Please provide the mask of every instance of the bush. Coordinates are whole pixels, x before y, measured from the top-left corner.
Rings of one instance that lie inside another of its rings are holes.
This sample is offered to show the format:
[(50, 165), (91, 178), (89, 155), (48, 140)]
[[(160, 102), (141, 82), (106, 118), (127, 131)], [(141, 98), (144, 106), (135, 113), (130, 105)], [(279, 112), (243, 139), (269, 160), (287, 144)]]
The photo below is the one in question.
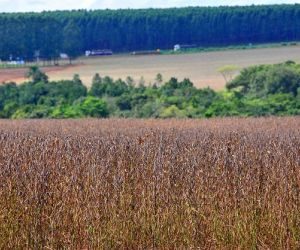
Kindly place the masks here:
[(109, 113), (108, 112), (107, 103), (101, 99), (94, 97), (88, 96), (90, 97), (85, 98), (83, 102), (79, 105), (79, 108), (84, 116), (93, 117), (98, 117), (96, 118), (104, 117), (108, 117)]
[(199, 89), (195, 88), (190, 80), (186, 79), (182, 81), (172, 78), (164, 84), (146, 86), (141, 79), (139, 86), (134, 86), (133, 79), (129, 78), (125, 81), (119, 79), (115, 81), (109, 77), (100, 78), (99, 74), (94, 75), (92, 87), (88, 92), (78, 75), (74, 75), (73, 79), (54, 82), (29, 82), (19, 85), (11, 83), (0, 86), (0, 118), (44, 118), (48, 117), (57, 118), (104, 117), (136, 117), (140, 118), (159, 117), (163, 118), (186, 117), (192, 118), (199, 117), (234, 116), (299, 115), (300, 105), (300, 65), (291, 60), (281, 64), (255, 66), (242, 70), (241, 74), (227, 84), (227, 91), (216, 92), (209, 88)]
[(237, 91), (246, 96), (253, 97), (265, 97), (271, 94), (278, 94), (282, 93), (291, 94), (296, 97), (297, 93), (297, 90), (300, 86), (300, 72), (299, 65), (295, 64), (290, 61), (283, 64), (255, 66), (242, 70), (241, 74), (232, 81), (227, 84), (227, 89)]
[(50, 115), (51, 118), (79, 118), (84, 117), (84, 116), (81, 110), (76, 106), (65, 105), (61, 105), (54, 108)]
[(160, 113), (159, 116), (161, 118), (182, 118), (186, 117), (186, 116), (183, 110), (180, 110), (177, 106), (173, 105), (172, 105), (168, 107), (163, 109)]

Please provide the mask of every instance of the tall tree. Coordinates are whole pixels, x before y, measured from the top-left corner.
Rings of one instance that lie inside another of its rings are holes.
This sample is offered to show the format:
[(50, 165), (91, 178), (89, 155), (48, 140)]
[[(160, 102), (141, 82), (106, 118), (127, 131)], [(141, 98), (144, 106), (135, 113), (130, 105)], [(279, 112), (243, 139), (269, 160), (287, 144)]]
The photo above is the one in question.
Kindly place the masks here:
[(207, 46), (257, 43), (291, 41), (300, 40), (300, 4), (288, 5), (252, 6), (242, 7), (214, 7), (206, 8), (198, 7), (162, 9), (130, 10), (61, 11), (37, 13), (0, 13), (0, 59), (6, 59), (10, 56), (32, 58), (35, 50), (39, 50), (42, 57), (51, 58), (61, 52), (66, 52), (73, 58), (90, 49), (111, 49), (115, 51), (123, 51), (172, 48), (176, 43), (187, 44), (195, 44), (199, 46)]
[(82, 43), (80, 29), (79, 27), (74, 20), (70, 20), (64, 28), (63, 33), (63, 51), (69, 56), (70, 62), (71, 64), (72, 59), (73, 59), (82, 53)]

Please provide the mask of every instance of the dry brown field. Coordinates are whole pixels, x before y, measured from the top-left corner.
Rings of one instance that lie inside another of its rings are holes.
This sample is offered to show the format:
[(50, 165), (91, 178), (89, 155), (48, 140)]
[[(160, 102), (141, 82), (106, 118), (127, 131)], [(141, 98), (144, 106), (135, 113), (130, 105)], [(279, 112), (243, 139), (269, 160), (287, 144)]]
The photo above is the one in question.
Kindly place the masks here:
[(300, 249), (300, 117), (289, 118), (243, 118), (199, 120), (50, 120), (0, 121), (0, 249)]
[[(25, 76), (28, 70), (28, 68), (24, 68), (12, 68), (2, 69), (0, 67), (0, 83), (14, 81), (18, 83), (22, 83), (22, 82), (26, 81)], [(42, 67), (42, 69), (48, 76), (51, 72), (55, 72), (56, 74), (62, 71), (72, 68), (75, 70), (74, 68), (78, 67), (79, 66), (71, 65), (65, 65), (63, 66), (58, 66)]]
[[(128, 76), (132, 76), (137, 81), (144, 76), (146, 83), (153, 82), (157, 73), (161, 73), (166, 81), (171, 77), (176, 77), (180, 79), (189, 78), (194, 82), (197, 87), (205, 87), (209, 86), (214, 89), (218, 90), (224, 88), (225, 82), (218, 70), (222, 66), (230, 64), (234, 64), (242, 68), (253, 65), (262, 64), (271, 64), (283, 62), (289, 60), (300, 62), (300, 46), (290, 47), (270, 48), (246, 50), (234, 50), (214, 52), (197, 53), (193, 54), (137, 56), (125, 55), (118, 55), (110, 57), (84, 58), (78, 61), (84, 65), (74, 67), (66, 68), (62, 70), (52, 70), (48, 73), (51, 80), (71, 79), (75, 73), (79, 74), (86, 85), (90, 86), (93, 75), (98, 72), (101, 76), (110, 76), (116, 79), (120, 78), (124, 79)], [(24, 72), (15, 72), (11, 70), (11, 76), (3, 77), (4, 73), (0, 69), (0, 82), (4, 80), (16, 80), (18, 83), (24, 81)]]

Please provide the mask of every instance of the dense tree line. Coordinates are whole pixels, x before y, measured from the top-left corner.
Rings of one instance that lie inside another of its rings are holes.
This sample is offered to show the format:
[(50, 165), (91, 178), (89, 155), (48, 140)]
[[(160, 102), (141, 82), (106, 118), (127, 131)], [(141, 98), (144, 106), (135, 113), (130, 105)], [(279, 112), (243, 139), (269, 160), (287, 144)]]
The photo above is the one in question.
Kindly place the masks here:
[(158, 75), (153, 85), (145, 86), (142, 82), (136, 83), (129, 77), (125, 80), (114, 80), (109, 77), (102, 77), (97, 74), (94, 76), (91, 88), (87, 89), (82, 83), (78, 75), (74, 75), (74, 79), (55, 82), (49, 82), (47, 76), (36, 67), (32, 67), (28, 73), (29, 81), (20, 85), (13, 83), (4, 84), (0, 86), (0, 118), (69, 118), (92, 117), (117, 117), (154, 118), (194, 118), (224, 116), (256, 116), (279, 115), (300, 115), (300, 65), (290, 61), (282, 64), (254, 66), (242, 70), (241, 74), (227, 84), (226, 90), (217, 92), (209, 88), (197, 89), (190, 80), (186, 79), (179, 81), (174, 77), (164, 83), (162, 76)]
[(5, 13), (0, 14), (0, 59), (7, 59), (10, 55), (29, 59), (33, 57), (35, 51), (39, 51), (42, 58), (54, 58), (61, 52), (65, 52), (72, 56), (78, 55), (89, 49), (112, 49), (116, 51), (122, 51), (152, 49), (161, 49), (172, 48), (174, 44), (196, 44), (200, 46), (206, 46), (256, 43), (300, 40), (300, 4), (290, 5), (251, 6), (245, 7), (207, 7), (203, 8), (199, 7), (164, 9), (126, 10), (103, 10), (89, 11), (85, 10), (71, 11), (62, 11), (35, 13), (15, 13), (11, 14)]

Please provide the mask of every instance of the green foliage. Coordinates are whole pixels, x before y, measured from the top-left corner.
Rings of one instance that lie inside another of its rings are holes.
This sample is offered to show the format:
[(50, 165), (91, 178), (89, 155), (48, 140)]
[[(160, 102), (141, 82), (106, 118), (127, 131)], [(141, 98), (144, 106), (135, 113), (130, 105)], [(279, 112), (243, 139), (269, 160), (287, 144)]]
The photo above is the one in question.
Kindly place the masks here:
[(92, 84), (91, 88), (89, 92), (90, 95), (99, 97), (103, 95), (105, 92), (104, 84), (102, 84), (102, 79), (98, 73), (93, 77)]
[(236, 116), (243, 115), (243, 105), (240, 99), (235, 96), (235, 94), (231, 93), (223, 92), (225, 93), (219, 93), (216, 99), (212, 103), (206, 111), (205, 114), (206, 117), (215, 117), (219, 116), (223, 117), (228, 116)]
[(212, 103), (216, 97), (216, 92), (209, 88), (205, 88), (203, 89), (198, 89), (195, 93), (191, 98), (191, 102), (192, 106), (196, 108), (200, 108), (200, 107), (204, 109), (208, 108)]
[(118, 98), (116, 99), (116, 103), (118, 107), (121, 111), (127, 110), (131, 110), (132, 108), (132, 96), (128, 94), (124, 94), (122, 95)]
[(96, 74), (89, 92), (81, 81), (79, 75), (74, 75), (73, 79), (54, 82), (32, 81), (17, 85), (13, 83), (4, 84), (0, 86), (0, 118), (71, 118), (92, 117), (97, 118), (112, 117), (159, 118), (192, 118), (226, 116), (241, 116), (300, 115), (300, 65), (290, 61), (283, 64), (255, 66), (242, 70), (241, 74), (227, 84), (227, 90), (216, 92), (209, 88), (199, 89), (195, 88), (190, 80), (186, 79), (182, 81), (172, 78), (163, 84), (147, 86), (141, 83), (136, 87), (129, 77), (126, 81), (120, 79), (116, 81), (109, 77), (103, 78)]
[(26, 77), (31, 79), (33, 83), (43, 82), (46, 83), (48, 82), (48, 76), (37, 67), (39, 66), (31, 66), (26, 74)]
[(25, 105), (21, 107), (20, 107), (17, 109), (15, 111), (11, 116), (12, 119), (22, 119), (29, 118), (30, 115), (34, 108), (34, 106), (32, 105)]
[(160, 113), (163, 105), (162, 101), (158, 99), (156, 100), (150, 100), (136, 110), (136, 116), (134, 117), (143, 118), (156, 118), (160, 117)]
[(60, 106), (55, 107), (52, 112), (50, 116), (52, 118), (80, 118), (84, 116), (81, 111), (77, 106), (64, 105), (60, 105)]
[(43, 82), (33, 83), (35, 82), (27, 82), (29, 83), (25, 83), (19, 86), (19, 99), (18, 101), (20, 105), (34, 104), (34, 105), (38, 104), (40, 98), (43, 96), (47, 95), (48, 89), (47, 84), (46, 84)]
[(278, 115), (300, 115), (300, 100), (299, 98), (295, 98), (290, 94), (283, 94), (279, 93), (279, 94), (270, 95), (266, 98), (262, 99), (246, 99), (243, 101), (245, 106), (245, 114), (248, 116), (255, 116)]
[(62, 49), (69, 57), (71, 63), (71, 59), (75, 58), (77, 56), (82, 53), (83, 45), (82, 47), (81, 31), (79, 25), (72, 19), (70, 19), (64, 27), (63, 30), (63, 40)]
[(298, 95), (297, 94), (297, 90), (300, 86), (300, 69), (297, 69), (291, 65), (280, 65), (280, 66), (272, 68), (269, 73), (270, 74), (265, 84), (266, 88), (268, 94), (285, 93), (291, 94), (294, 96)]
[(125, 82), (120, 79), (116, 81), (109, 77), (104, 77), (103, 79), (97, 74), (96, 74), (93, 79), (92, 85), (89, 94), (92, 96), (101, 97), (105, 95), (110, 96), (115, 96), (113, 97), (119, 96), (128, 91), (129, 87), (126, 82)]
[(0, 118), (9, 118), (17, 111), (19, 107), (17, 103), (12, 101), (7, 101), (5, 105), (1, 111), (1, 116)]
[(267, 65), (255, 66), (242, 70), (240, 75), (232, 81), (227, 84), (227, 89), (241, 93), (242, 95), (259, 98), (267, 96), (271, 94), (282, 93), (292, 94), (293, 96), (297, 95), (298, 88), (300, 87), (300, 67), (298, 64), (292, 63), (289, 60), (287, 63), (274, 65)]
[(227, 83), (233, 79), (234, 75), (238, 72), (239, 68), (238, 66), (234, 65), (226, 65), (224, 66), (219, 68), (218, 70), (222, 75), (226, 83)]
[(95, 97), (90, 96), (88, 97), (87, 97), (80, 103), (79, 108), (85, 116), (92, 117), (98, 117), (96, 118), (104, 117), (108, 117), (108, 110), (106, 102), (100, 99)]
[(47, 97), (53, 98), (55, 100), (55, 104), (61, 102), (62, 99), (64, 103), (71, 104), (76, 100), (87, 95), (87, 88), (83, 85), (81, 81), (77, 81), (63, 80), (64, 81), (52, 82), (53, 83), (47, 85), (48, 89)]
[(159, 117), (162, 118), (184, 118), (185, 116), (184, 111), (180, 110), (176, 105), (172, 105), (164, 109), (163, 110), (160, 114)]
[(36, 105), (26, 105), (21, 107), (20, 107), (12, 114), (11, 118), (16, 119), (36, 119), (47, 118), (51, 115), (52, 109), (51, 107), (39, 105), (35, 106)]
[(4, 84), (0, 85), (0, 111), (5, 106), (6, 102), (12, 101), (16, 102), (16, 101), (18, 98), (18, 88), (16, 84), (11, 82), (11, 83)]

